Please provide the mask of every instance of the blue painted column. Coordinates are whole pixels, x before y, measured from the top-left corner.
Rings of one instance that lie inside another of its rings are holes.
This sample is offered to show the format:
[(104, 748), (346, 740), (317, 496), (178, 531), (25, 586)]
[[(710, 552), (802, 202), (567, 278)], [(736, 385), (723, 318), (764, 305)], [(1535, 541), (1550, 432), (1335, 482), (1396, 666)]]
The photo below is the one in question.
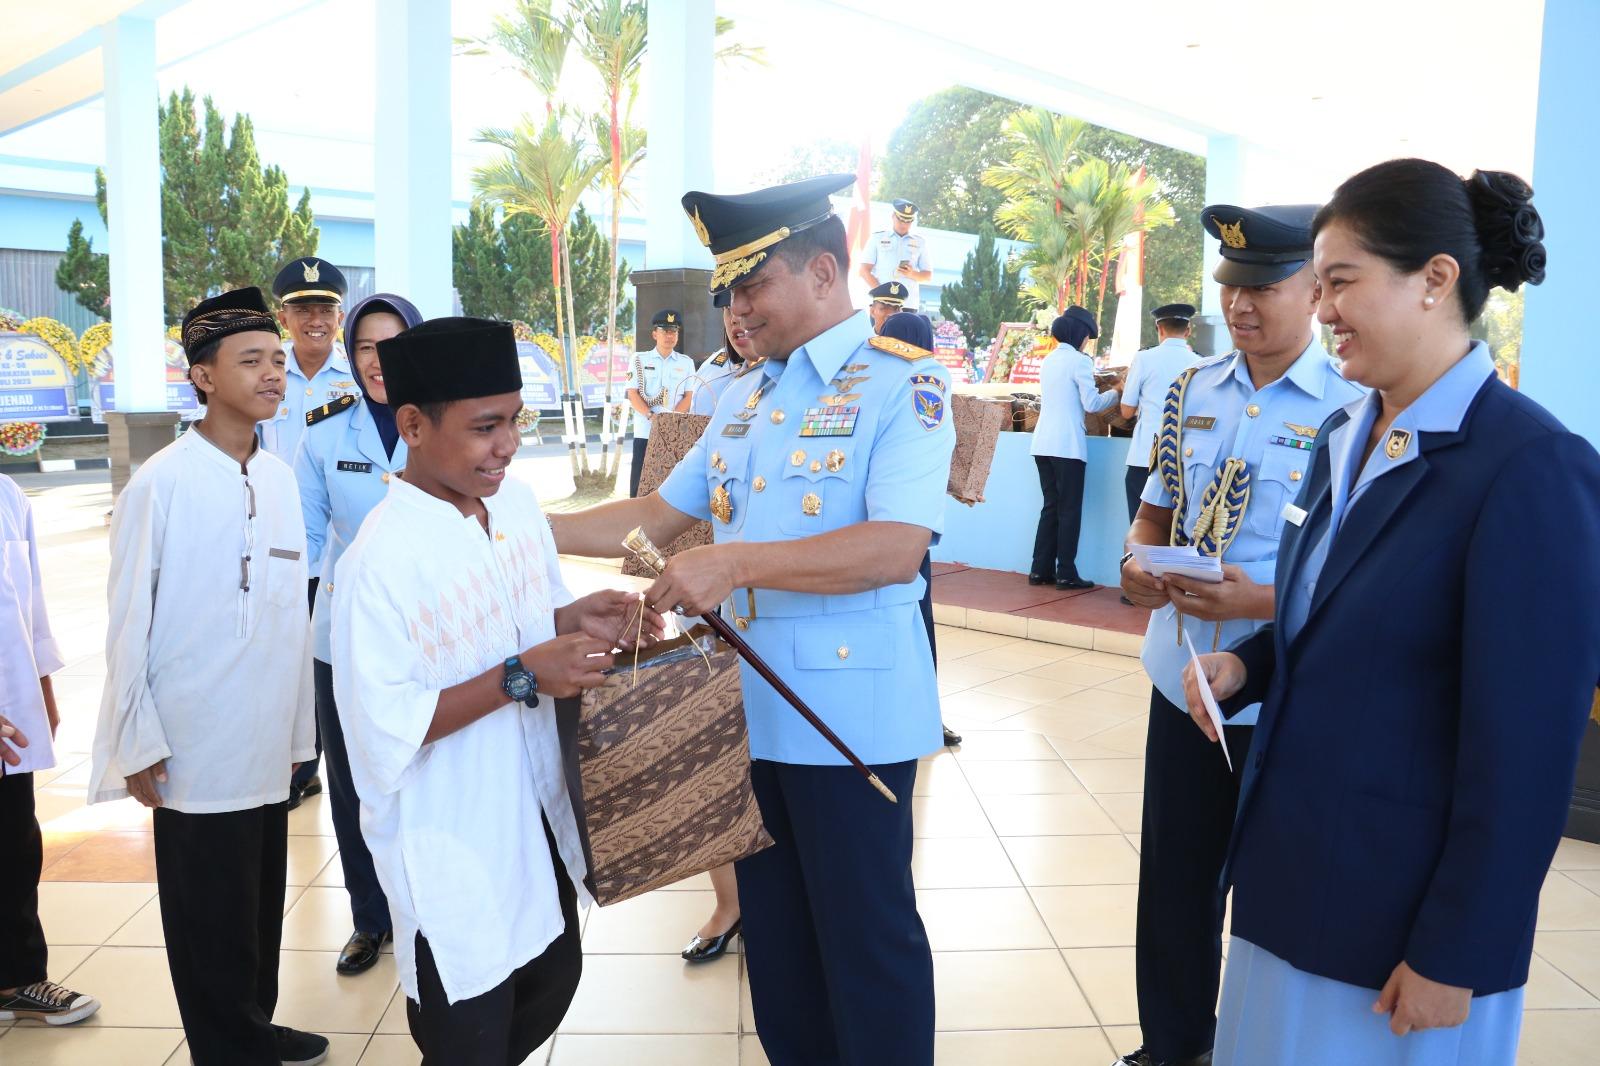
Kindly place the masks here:
[(378, 291), (390, 291), (408, 297), (427, 318), (449, 315), (453, 307), (451, 227), (451, 21), (449, 0), (376, 0), (377, 92), (375, 146), (375, 280)]
[(1546, 224), (1550, 274), (1543, 285), (1527, 288), (1519, 387), (1574, 430), (1600, 446), (1600, 359), (1596, 359), (1593, 331), (1594, 252), (1600, 245), (1600, 212), (1595, 211), (1593, 175), (1600, 166), (1600, 152), (1594, 136), (1593, 103), (1600, 95), (1600, 69), (1594, 61), (1594, 43), (1600, 40), (1600, 5), (1591, 0), (1545, 0), (1533, 175), (1536, 205)]
[(712, 137), (712, 108), (713, 48), (716, 9), (714, 0), (653, 0), (648, 5), (648, 43), (643, 72), (649, 152), (645, 194), (646, 242), (646, 268), (651, 271), (677, 268), (712, 269), (712, 257), (696, 237), (680, 205), (681, 196), (690, 189), (713, 190)]
[(163, 275), (155, 27), (153, 20), (124, 15), (102, 26), (104, 78), (108, 239), (115, 373), (115, 405), (122, 414), (166, 411)]

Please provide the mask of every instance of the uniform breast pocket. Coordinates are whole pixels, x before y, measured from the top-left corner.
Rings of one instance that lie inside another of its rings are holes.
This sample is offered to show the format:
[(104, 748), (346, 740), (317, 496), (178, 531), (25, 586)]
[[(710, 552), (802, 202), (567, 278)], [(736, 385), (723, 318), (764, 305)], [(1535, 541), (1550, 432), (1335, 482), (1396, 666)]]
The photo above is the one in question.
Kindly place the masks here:
[[(853, 448), (842, 445), (812, 448), (798, 447), (787, 459), (779, 489), (777, 525), (781, 532), (797, 536), (818, 534), (847, 524), (851, 499), (851, 484), (857, 472)], [(800, 441), (827, 444), (826, 438)]]
[(266, 571), (267, 597), (274, 606), (291, 606), (306, 595), (307, 587), (306, 565), (300, 550), (273, 547), (269, 550)]
[(1180, 441), (1185, 480), (1185, 491), (1188, 503), (1187, 511), (1190, 516), (1198, 515), (1200, 502), (1206, 490), (1215, 478), (1221, 443), (1220, 438), (1196, 435), (1183, 437)]
[(706, 477), (714, 532), (737, 533), (742, 527), (749, 504), (752, 488), (749, 476), (750, 449), (748, 445), (735, 440), (729, 444), (714, 446), (707, 457)]
[(1277, 538), (1281, 532), (1283, 506), (1298, 494), (1311, 453), (1278, 445), (1269, 444), (1253, 483), (1251, 499), (1248, 506), (1247, 523), (1252, 532), (1262, 537)]
[(796, 625), (795, 630), (795, 666), (802, 670), (883, 670), (893, 667), (896, 642), (896, 628), (893, 624), (875, 623)]

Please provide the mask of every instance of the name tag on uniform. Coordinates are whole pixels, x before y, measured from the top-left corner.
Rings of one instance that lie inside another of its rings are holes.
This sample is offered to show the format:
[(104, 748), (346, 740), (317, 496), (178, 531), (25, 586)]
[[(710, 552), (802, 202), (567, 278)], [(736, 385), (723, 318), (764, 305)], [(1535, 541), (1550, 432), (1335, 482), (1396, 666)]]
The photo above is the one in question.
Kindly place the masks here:
[(371, 471), (373, 465), (369, 462), (345, 461), (338, 461), (336, 467), (338, 471), (345, 471), (363, 473), (367, 473)]
[(1189, 416), (1185, 419), (1184, 426), (1185, 429), (1211, 430), (1215, 427), (1216, 421), (1216, 417), (1198, 416)]
[(1298, 527), (1303, 525), (1307, 517), (1307, 511), (1289, 502), (1282, 509), (1281, 516), (1288, 522)]
[(738, 422), (728, 424), (723, 427), (721, 435), (729, 437), (736, 437), (741, 438), (746, 436), (751, 428), (749, 423), (743, 423)]

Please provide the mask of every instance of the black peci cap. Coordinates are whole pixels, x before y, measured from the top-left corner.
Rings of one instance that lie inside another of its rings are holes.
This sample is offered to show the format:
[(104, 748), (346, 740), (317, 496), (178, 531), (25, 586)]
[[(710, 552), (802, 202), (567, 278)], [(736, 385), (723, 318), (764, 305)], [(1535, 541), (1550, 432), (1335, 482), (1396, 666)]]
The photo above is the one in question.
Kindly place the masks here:
[(282, 303), (301, 302), (342, 303), (348, 289), (346, 279), (336, 266), (314, 255), (293, 260), (279, 272), (273, 283), (273, 293)]
[(687, 192), (680, 201), (700, 240), (712, 252), (716, 265), (709, 289), (716, 307), (728, 306), (730, 289), (755, 274), (769, 258), (770, 250), (782, 240), (834, 217), (829, 196), (851, 186), (855, 175), (840, 172), (738, 195), (722, 195), (699, 191)]
[(200, 302), (185, 315), (181, 327), (181, 343), (191, 365), (197, 350), (224, 337), (240, 332), (261, 331), (281, 336), (277, 323), (267, 306), (259, 287), (252, 286), (229, 291)]
[(426, 321), (378, 344), (378, 353), (391, 408), (494, 396), (522, 390), (522, 378), (513, 328), (509, 323), (473, 318), (443, 318)]
[(1219, 284), (1243, 287), (1260, 287), (1286, 279), (1299, 271), (1312, 256), (1313, 245), (1311, 225), (1319, 204), (1275, 205), (1252, 209), (1226, 205), (1209, 205), (1202, 210), (1201, 221), (1207, 232), (1221, 241), (1222, 261), (1212, 274)]

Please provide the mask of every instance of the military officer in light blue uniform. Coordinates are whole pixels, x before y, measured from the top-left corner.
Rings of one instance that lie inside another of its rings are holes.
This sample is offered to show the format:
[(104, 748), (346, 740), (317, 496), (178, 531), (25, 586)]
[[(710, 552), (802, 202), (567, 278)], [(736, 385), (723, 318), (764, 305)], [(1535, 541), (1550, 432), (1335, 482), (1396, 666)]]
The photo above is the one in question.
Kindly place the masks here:
[(346, 323), (361, 399), (345, 397), (308, 412), (295, 463), (307, 538), (309, 572), (320, 575), (312, 621), (314, 672), (318, 725), (326, 759), (329, 796), (345, 886), (350, 898), (353, 929), (336, 962), (336, 972), (349, 976), (367, 971), (379, 960), (382, 945), (392, 930), (387, 898), (379, 882), (359, 825), (359, 800), (351, 779), (348, 754), (334, 696), (330, 628), (333, 600), (339, 591), (331, 580), (337, 563), (356, 536), (367, 514), (387, 495), (389, 481), (404, 470), (408, 450), (396, 427), (377, 354), (377, 343), (423, 321), (420, 312), (405, 298), (384, 292), (361, 301), (352, 308)]
[(735, 197), (692, 192), (683, 199), (692, 224), (717, 261), (711, 289), (764, 361), (723, 392), (706, 432), (655, 495), (551, 518), (560, 551), (606, 557), (634, 525), (664, 544), (699, 520), (710, 521), (716, 543), (677, 554), (647, 597), (691, 616), (719, 606), (773, 668), (900, 797), (894, 804), (877, 793), (754, 671), (745, 668), (743, 691), (752, 758), (751, 780), (774, 846), (736, 864), (756, 1025), (772, 1066), (931, 1066), (933, 1054), (932, 958), (911, 885), (911, 796), (918, 758), (940, 747), (939, 706), (931, 652), (919, 614), (921, 558), (942, 529), (949, 464), (954, 445), (948, 372), (922, 349), (873, 334), (867, 316), (851, 308), (843, 227), (827, 197), (850, 186), (852, 176), (841, 173)]
[(348, 396), (360, 396), (346, 353), (335, 339), (343, 320), (341, 305), (348, 288), (344, 277), (335, 265), (314, 256), (294, 260), (279, 272), (272, 287), (280, 303), (279, 321), (292, 337), (284, 346), (287, 357), (284, 399), (275, 417), (260, 424), (262, 446), (292, 467), (307, 413)]
[(634, 445), (630, 476), (630, 496), (636, 496), (649, 439), (651, 420), (656, 413), (673, 410), (682, 384), (695, 372), (693, 358), (674, 349), (681, 333), (682, 314), (677, 310), (663, 309), (652, 317), (653, 349), (635, 354), (632, 377), (626, 395), (633, 410)]
[(920, 285), (933, 279), (933, 268), (925, 236), (910, 232), (918, 212), (917, 205), (906, 199), (896, 199), (892, 204), (891, 228), (874, 232), (868, 241), (858, 273), (870, 290), (877, 290), (882, 285), (895, 281), (903, 286), (901, 305), (898, 309), (918, 310), (920, 305)]
[(1173, 303), (1154, 308), (1151, 313), (1156, 322), (1158, 344), (1135, 354), (1124, 381), (1120, 413), (1125, 420), (1137, 420), (1128, 449), (1126, 483), (1130, 524), (1136, 516), (1140, 499), (1149, 475), (1151, 456), (1160, 420), (1160, 412), (1170, 386), (1181, 372), (1196, 364), (1201, 359), (1189, 345), (1192, 318), (1197, 314), (1194, 305)]
[(1123, 590), (1135, 603), (1153, 608), (1141, 657), (1153, 685), (1148, 731), (1141, 847), (1136, 968), (1143, 1047), (1118, 1061), (1135, 1066), (1203, 1066), (1210, 1062), (1215, 1031), (1223, 902), (1218, 886), (1258, 706), (1241, 713), (1225, 728), (1233, 769), (1187, 716), (1181, 673), (1189, 658), (1185, 637), (1202, 653), (1228, 647), (1263, 626), (1274, 614), (1273, 576), (1284, 517), (1302, 485), (1319, 428), (1328, 416), (1363, 393), (1345, 379), (1312, 332), (1318, 292), (1311, 266), (1313, 205), (1271, 206), (1253, 210), (1216, 204), (1202, 211), (1202, 225), (1223, 243), (1215, 277), (1235, 350), (1182, 372), (1164, 397), (1154, 465), (1128, 538), (1132, 543), (1194, 545), (1202, 554), (1222, 557), (1225, 581), (1210, 585), (1177, 577), (1154, 579), (1124, 555)]

